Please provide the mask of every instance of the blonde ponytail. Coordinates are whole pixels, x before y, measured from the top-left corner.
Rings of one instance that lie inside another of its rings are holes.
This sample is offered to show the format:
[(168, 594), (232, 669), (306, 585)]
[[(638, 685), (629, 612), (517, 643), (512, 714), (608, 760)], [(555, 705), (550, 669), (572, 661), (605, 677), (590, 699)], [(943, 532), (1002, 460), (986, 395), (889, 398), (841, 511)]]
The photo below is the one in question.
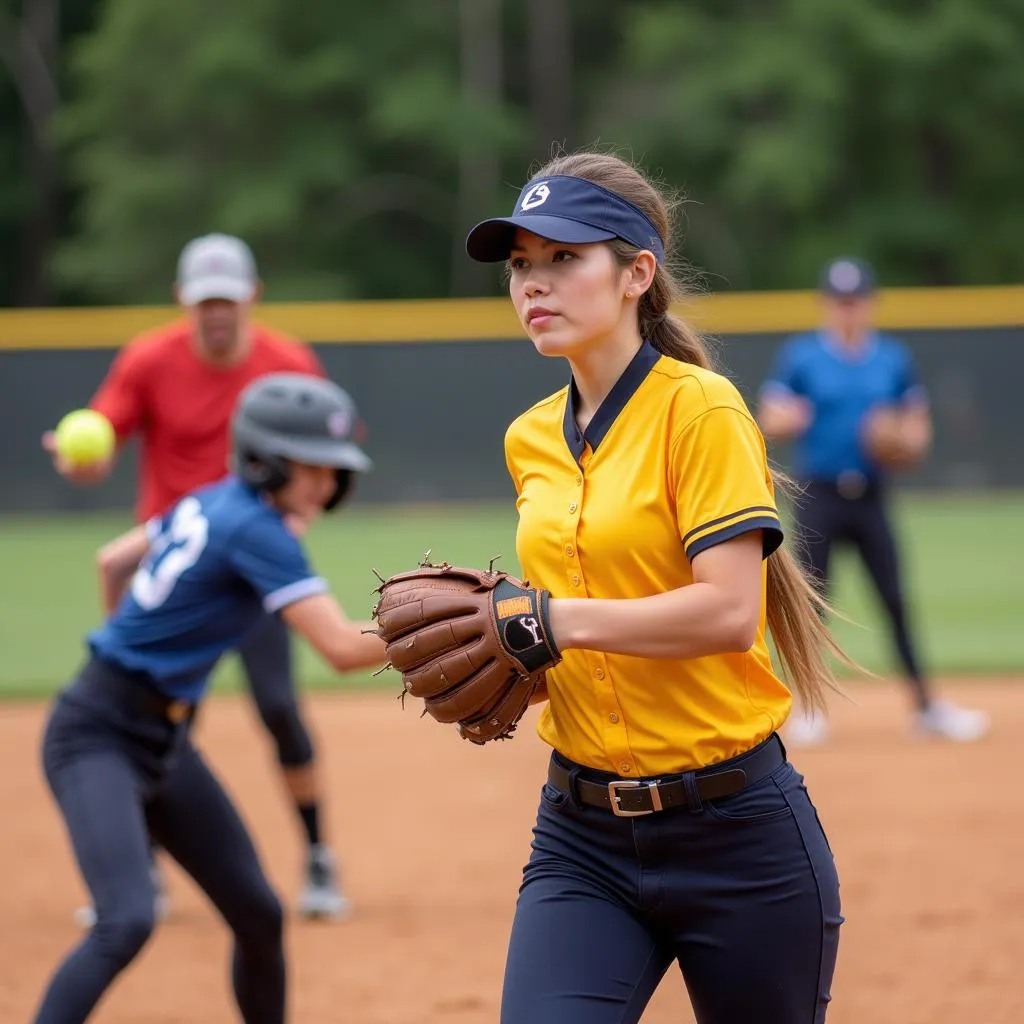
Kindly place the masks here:
[[(826, 713), (825, 689), (843, 693), (828, 659), (829, 654), (852, 668), (860, 668), (844, 651), (825, 624), (825, 617), (834, 612), (795, 560), (785, 544), (767, 558), (766, 615), (767, 623), (780, 660), (784, 678), (797, 694), (806, 712)], [(774, 469), (772, 475), (776, 490), (792, 498), (797, 490), (790, 479)]]

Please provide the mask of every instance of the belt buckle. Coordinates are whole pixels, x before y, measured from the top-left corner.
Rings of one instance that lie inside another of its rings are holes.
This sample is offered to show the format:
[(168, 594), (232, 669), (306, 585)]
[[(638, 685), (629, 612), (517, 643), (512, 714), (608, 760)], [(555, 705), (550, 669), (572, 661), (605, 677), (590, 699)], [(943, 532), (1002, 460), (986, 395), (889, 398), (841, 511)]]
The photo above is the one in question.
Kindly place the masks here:
[(185, 720), (189, 714), (190, 708), (189, 703), (179, 700), (173, 700), (167, 705), (165, 714), (168, 720), (175, 725), (179, 724)]
[[(663, 809), (657, 782), (642, 782), (638, 780), (619, 780), (608, 782), (608, 791), (612, 813), (619, 817), (633, 817), (649, 815)], [(637, 789), (645, 786), (651, 791), (652, 810), (628, 811), (622, 810), (620, 806), (621, 799), (618, 794), (619, 789)]]

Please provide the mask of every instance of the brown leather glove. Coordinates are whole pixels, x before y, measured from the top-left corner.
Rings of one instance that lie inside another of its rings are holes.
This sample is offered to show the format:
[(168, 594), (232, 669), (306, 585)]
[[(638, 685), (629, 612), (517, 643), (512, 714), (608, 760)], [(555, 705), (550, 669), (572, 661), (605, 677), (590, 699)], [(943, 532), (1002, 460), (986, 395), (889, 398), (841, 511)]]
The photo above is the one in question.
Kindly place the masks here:
[(894, 469), (907, 468), (915, 462), (917, 457), (907, 442), (904, 435), (902, 413), (898, 409), (883, 406), (873, 410), (866, 415), (863, 425), (862, 437), (865, 450), (872, 461), (885, 468)]
[(373, 612), (378, 634), (385, 642), (390, 665), (403, 675), (404, 693), (424, 699), (425, 709), (437, 722), (458, 723), (461, 736), (477, 744), (511, 737), (547, 669), (562, 659), (551, 635), (547, 609), (550, 594), (500, 571), (427, 564), (390, 578), (379, 588), (380, 599)]

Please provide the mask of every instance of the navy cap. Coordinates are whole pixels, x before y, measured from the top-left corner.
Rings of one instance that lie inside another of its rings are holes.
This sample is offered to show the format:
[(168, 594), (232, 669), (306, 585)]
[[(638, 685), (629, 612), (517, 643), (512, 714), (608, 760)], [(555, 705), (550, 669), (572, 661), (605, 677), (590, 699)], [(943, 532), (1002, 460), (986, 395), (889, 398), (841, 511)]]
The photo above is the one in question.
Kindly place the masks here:
[(550, 241), (577, 244), (607, 241), (619, 238), (639, 248), (651, 251), (659, 262), (665, 261), (663, 241), (653, 223), (640, 209), (617, 194), (585, 179), (573, 176), (554, 175), (532, 180), (522, 189), (511, 216), (486, 220), (477, 224), (467, 235), (466, 246), (469, 257), (480, 262), (500, 262), (509, 258), (516, 230), (522, 228)]
[(826, 295), (837, 298), (852, 298), (872, 295), (877, 289), (877, 281), (872, 267), (865, 261), (850, 257), (842, 257), (833, 260), (822, 269), (819, 284), (820, 290)]

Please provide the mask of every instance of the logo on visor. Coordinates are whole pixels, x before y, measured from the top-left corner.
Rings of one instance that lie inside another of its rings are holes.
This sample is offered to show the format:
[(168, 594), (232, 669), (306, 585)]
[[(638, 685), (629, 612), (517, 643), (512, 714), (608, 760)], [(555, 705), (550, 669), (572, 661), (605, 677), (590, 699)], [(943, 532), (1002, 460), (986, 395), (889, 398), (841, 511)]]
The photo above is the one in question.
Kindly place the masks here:
[(551, 193), (547, 183), (543, 182), (532, 187), (527, 193), (521, 202), (520, 209), (524, 211), (530, 210), (540, 206), (547, 201)]

